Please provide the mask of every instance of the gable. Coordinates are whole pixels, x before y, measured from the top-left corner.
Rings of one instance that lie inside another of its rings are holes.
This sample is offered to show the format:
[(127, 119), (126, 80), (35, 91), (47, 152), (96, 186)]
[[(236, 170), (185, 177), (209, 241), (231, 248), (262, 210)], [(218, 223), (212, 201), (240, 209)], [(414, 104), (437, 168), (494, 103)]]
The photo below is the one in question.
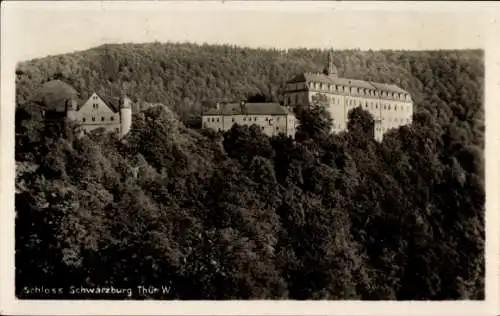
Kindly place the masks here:
[(100, 96), (97, 93), (93, 93), (84, 103), (81, 107), (80, 106), (79, 112), (95, 112), (114, 113), (118, 112), (114, 107), (107, 102)]

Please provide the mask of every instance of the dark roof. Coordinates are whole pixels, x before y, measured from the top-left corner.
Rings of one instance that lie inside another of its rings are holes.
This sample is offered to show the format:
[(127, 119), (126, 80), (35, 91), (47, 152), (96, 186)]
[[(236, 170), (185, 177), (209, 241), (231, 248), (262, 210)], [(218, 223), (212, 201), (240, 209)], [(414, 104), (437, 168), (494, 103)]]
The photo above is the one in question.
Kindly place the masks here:
[(114, 97), (102, 95), (96, 92), (97, 96), (103, 100), (110, 108), (115, 113), (119, 111), (120, 107), (119, 103), (120, 99), (116, 97)]
[(405, 93), (409, 93), (398, 86), (393, 84), (387, 84), (383, 83), (371, 82), (377, 89), (390, 92)]
[(66, 110), (66, 106), (67, 100), (74, 99), (77, 103), (81, 103), (80, 96), (78, 92), (74, 87), (67, 83), (63, 81), (59, 80), (52, 80), (43, 84), (35, 93), (31, 100), (32, 101), (41, 105), (47, 110), (51, 110), (59, 112), (63, 112)]
[(239, 103), (228, 103), (226, 104), (219, 104), (219, 109), (211, 109), (202, 114), (205, 116), (212, 115), (287, 115), (292, 113), (289, 110), (282, 106), (278, 103), (245, 103), (243, 106)]
[(356, 87), (372, 89), (376, 89), (384, 91), (403, 93), (408, 93), (408, 92), (393, 84), (387, 84), (348, 78), (333, 77), (320, 73), (311, 73), (308, 72), (297, 75), (286, 83), (310, 82), (312, 81), (322, 83), (341, 85), (353, 87)]
[(61, 80), (52, 80), (43, 84), (37, 91), (31, 99), (31, 101), (39, 104), (45, 107), (45, 109), (60, 112), (64, 112), (66, 109), (67, 100), (75, 100), (78, 106), (78, 109), (95, 93), (108, 105), (113, 112), (118, 112), (120, 108), (120, 98), (105, 95), (94, 92), (89, 94), (88, 98), (82, 99), (78, 91), (71, 85)]

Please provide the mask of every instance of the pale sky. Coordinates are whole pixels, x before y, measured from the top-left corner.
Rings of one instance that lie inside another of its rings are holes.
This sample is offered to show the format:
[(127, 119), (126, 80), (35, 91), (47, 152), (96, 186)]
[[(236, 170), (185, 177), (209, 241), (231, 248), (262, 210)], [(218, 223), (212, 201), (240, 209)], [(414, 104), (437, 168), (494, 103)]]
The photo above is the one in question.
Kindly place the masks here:
[(498, 12), (498, 3), (462, 3), (458, 5), (447, 3), (415, 2), (411, 3), (369, 2), (227, 2), (145, 2), (141, 1), (117, 2), (93, 1), (70, 2), (23, 2), (2, 2), (2, 44), (7, 43), (9, 51), (14, 52), (16, 61), (87, 49), (106, 43), (141, 42), (168, 42), (227, 43), (243, 46), (289, 48), (298, 47), (343, 49), (347, 48), (372, 49), (404, 49), (409, 50), (483, 48), (488, 32), (496, 22), (493, 12)]

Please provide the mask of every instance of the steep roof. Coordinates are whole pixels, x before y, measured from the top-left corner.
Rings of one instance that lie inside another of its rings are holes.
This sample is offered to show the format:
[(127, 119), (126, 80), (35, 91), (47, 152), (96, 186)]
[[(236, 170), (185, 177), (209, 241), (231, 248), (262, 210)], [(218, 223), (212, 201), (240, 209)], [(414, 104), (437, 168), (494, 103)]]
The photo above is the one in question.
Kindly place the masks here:
[(376, 89), (384, 91), (403, 93), (408, 93), (408, 92), (393, 84), (388, 84), (347, 78), (333, 77), (320, 73), (311, 73), (308, 72), (297, 75), (286, 83), (310, 82), (312, 81), (316, 82), (329, 84), (342, 85), (352, 87), (356, 87), (372, 89)]
[(64, 112), (66, 109), (66, 104), (67, 100), (74, 99), (77, 103), (81, 103), (80, 96), (78, 92), (74, 87), (67, 83), (61, 80), (52, 80), (43, 84), (35, 93), (31, 100), (32, 101), (41, 105), (47, 109), (60, 112)]
[(120, 108), (120, 99), (116, 97), (113, 97), (100, 94), (96, 92), (96, 95), (104, 101), (113, 112), (118, 112)]
[(202, 114), (205, 116), (214, 115), (274, 115), (288, 115), (292, 113), (289, 110), (282, 106), (278, 103), (245, 103), (243, 106), (239, 103), (229, 103), (227, 104), (220, 104), (218, 109), (211, 109)]
[(376, 88), (384, 91), (402, 93), (409, 93), (398, 86), (393, 84), (387, 84), (383, 83), (371, 82)]

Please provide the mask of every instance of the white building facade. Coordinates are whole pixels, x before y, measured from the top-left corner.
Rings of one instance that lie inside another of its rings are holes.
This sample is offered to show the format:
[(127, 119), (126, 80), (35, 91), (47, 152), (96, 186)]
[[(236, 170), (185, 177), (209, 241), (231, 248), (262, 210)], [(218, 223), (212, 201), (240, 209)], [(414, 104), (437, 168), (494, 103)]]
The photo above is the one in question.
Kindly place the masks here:
[(232, 128), (234, 124), (251, 126), (256, 125), (260, 127), (263, 133), (269, 136), (273, 136), (281, 134), (291, 137), (295, 137), (296, 126), (298, 125), (294, 114), (284, 107), (277, 103), (242, 103), (227, 103), (218, 104), (215, 109), (211, 109), (202, 114), (202, 127), (212, 129), (218, 131), (226, 131)]
[(67, 117), (79, 125), (79, 130), (83, 135), (97, 129), (102, 128), (110, 132), (115, 132), (123, 136), (130, 131), (132, 123), (132, 102), (126, 95), (118, 99), (105, 98), (94, 92), (88, 99), (79, 105), (77, 100), (72, 99), (67, 101)]
[(333, 120), (333, 133), (347, 130), (348, 112), (358, 106), (372, 114), (375, 121), (374, 131), (375, 139), (382, 140), (384, 133), (393, 128), (412, 123), (413, 111), (413, 102), (410, 94), (396, 85), (344, 78), (338, 78), (337, 70), (333, 62), (332, 54), (330, 52), (327, 68), (324, 73), (304, 73), (297, 76), (286, 83), (283, 95), (285, 106), (292, 108), (299, 105), (309, 105), (317, 103), (326, 106)]

